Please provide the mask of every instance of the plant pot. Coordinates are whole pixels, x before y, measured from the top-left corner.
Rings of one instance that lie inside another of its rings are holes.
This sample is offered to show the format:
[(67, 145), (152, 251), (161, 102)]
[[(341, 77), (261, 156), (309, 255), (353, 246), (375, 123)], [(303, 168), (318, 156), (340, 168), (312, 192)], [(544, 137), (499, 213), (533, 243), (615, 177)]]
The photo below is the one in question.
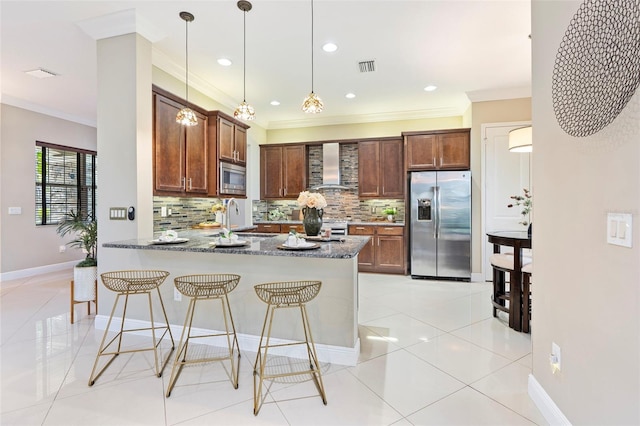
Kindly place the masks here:
[(387, 221), (392, 222), (394, 222), (395, 221), (394, 216), (395, 215), (387, 215)]
[(97, 266), (87, 267), (75, 267), (74, 269), (74, 290), (73, 299), (78, 302), (87, 301), (94, 301), (96, 298), (95, 290), (96, 292), (95, 282), (97, 278)]

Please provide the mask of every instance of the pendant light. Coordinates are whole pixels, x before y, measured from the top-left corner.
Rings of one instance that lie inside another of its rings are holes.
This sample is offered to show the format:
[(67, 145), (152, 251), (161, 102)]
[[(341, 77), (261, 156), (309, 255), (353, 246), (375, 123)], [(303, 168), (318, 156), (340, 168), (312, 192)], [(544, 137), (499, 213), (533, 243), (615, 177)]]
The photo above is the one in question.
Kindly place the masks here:
[[(194, 15), (186, 11), (182, 11), (179, 15), (181, 19), (185, 20), (185, 31), (186, 35), (185, 40), (185, 52), (186, 76), (185, 80), (186, 88), (186, 99), (188, 103), (188, 93), (189, 89), (188, 78), (189, 73), (188, 62), (188, 23), (194, 21)], [(183, 108), (178, 112), (176, 117), (176, 121), (182, 125), (187, 126), (193, 126), (197, 125), (197, 118), (194, 112), (189, 108)]]
[(311, 0), (311, 93), (307, 96), (303, 102), (302, 106), (302, 110), (307, 113), (319, 113), (323, 111), (324, 106), (322, 101), (314, 92), (314, 54), (313, 37), (314, 33), (313, 4), (313, 0)]
[(237, 7), (244, 12), (243, 15), (244, 34), (243, 35), (244, 39), (243, 54), (243, 102), (238, 106), (234, 112), (234, 117), (248, 121), (255, 119), (255, 112), (253, 107), (246, 103), (246, 13), (252, 9), (252, 5), (249, 1), (241, 0), (237, 2)]

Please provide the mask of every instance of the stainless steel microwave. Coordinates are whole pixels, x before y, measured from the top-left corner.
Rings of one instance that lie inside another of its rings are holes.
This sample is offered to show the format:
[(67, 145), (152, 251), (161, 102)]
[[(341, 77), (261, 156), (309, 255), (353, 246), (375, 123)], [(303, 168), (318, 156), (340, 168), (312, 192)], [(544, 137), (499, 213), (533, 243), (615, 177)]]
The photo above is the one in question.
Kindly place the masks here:
[(223, 162), (220, 162), (219, 170), (220, 168), (219, 192), (220, 194), (239, 195), (246, 195), (246, 169), (245, 167)]

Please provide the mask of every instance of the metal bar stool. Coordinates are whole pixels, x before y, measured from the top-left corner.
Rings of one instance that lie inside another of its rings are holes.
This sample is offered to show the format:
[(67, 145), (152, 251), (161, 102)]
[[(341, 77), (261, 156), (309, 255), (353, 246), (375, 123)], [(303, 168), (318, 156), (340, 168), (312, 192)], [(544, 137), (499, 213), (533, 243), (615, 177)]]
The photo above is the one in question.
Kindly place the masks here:
[[(159, 287), (169, 275), (169, 272), (153, 270), (130, 270), (109, 272), (101, 274), (101, 280), (108, 289), (118, 293), (115, 300), (96, 358), (89, 380), (88, 386), (92, 386), (95, 382), (119, 354), (125, 353), (149, 351), (154, 351), (155, 373), (160, 378), (163, 371), (175, 346)], [(150, 327), (130, 329), (125, 329), (126, 314), (129, 298), (133, 295), (147, 295), (149, 307), (150, 321)], [(122, 340), (124, 333), (146, 331), (151, 329), (152, 346), (147, 348), (123, 350), (122, 345)], [(124, 302), (120, 329), (116, 336), (105, 344), (114, 314), (121, 296), (124, 296)], [(166, 325), (156, 326), (154, 320), (151, 293), (156, 290)], [(161, 366), (159, 361), (158, 347), (168, 332), (171, 342), (171, 350)], [(111, 357), (101, 369), (96, 371), (101, 356), (107, 356)], [(108, 351), (108, 350), (117, 340), (117, 349)], [(157, 331), (165, 330), (159, 338), (155, 337)]]
[[(254, 415), (258, 414), (263, 402), (262, 392), (264, 380), (299, 375), (310, 374), (322, 399), (324, 405), (328, 404), (322, 380), (320, 368), (306, 310), (306, 303), (315, 298), (321, 289), (321, 281), (294, 281), (292, 282), (275, 282), (259, 284), (254, 287), (259, 299), (268, 304), (254, 367)], [(283, 308), (298, 308), (300, 311), (305, 341), (276, 344), (270, 344), (274, 314), (276, 310)], [(267, 373), (267, 352), (271, 348), (290, 346), (305, 344), (310, 368), (299, 371), (292, 371)]]
[[(239, 282), (241, 276), (232, 274), (202, 274), (196, 275), (181, 276), (174, 279), (175, 287), (184, 295), (191, 298), (188, 308), (177, 353), (174, 362), (166, 395), (168, 398), (184, 366), (188, 364), (193, 364), (229, 360), (231, 367), (230, 379), (234, 388), (238, 389), (238, 379), (240, 352), (234, 323), (228, 298), (228, 294), (235, 289)], [(222, 306), (222, 314), (226, 331), (218, 333), (192, 336), (191, 331), (196, 303), (205, 300), (219, 300)], [(228, 352), (225, 356), (203, 357), (195, 359), (186, 359), (190, 340), (205, 338), (221, 337), (226, 336)]]

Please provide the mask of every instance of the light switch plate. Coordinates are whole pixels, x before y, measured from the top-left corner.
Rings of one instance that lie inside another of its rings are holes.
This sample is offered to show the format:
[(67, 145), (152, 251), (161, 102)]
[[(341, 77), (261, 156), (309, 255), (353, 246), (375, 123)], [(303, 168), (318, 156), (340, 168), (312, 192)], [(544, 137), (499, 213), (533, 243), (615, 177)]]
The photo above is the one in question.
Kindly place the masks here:
[(111, 207), (109, 210), (109, 216), (110, 220), (126, 220), (127, 218), (127, 208), (125, 207)]
[(607, 213), (607, 243), (632, 248), (632, 215), (624, 213)]
[(18, 215), (22, 214), (22, 212), (21, 207), (9, 207), (8, 210), (8, 214), (11, 215)]

